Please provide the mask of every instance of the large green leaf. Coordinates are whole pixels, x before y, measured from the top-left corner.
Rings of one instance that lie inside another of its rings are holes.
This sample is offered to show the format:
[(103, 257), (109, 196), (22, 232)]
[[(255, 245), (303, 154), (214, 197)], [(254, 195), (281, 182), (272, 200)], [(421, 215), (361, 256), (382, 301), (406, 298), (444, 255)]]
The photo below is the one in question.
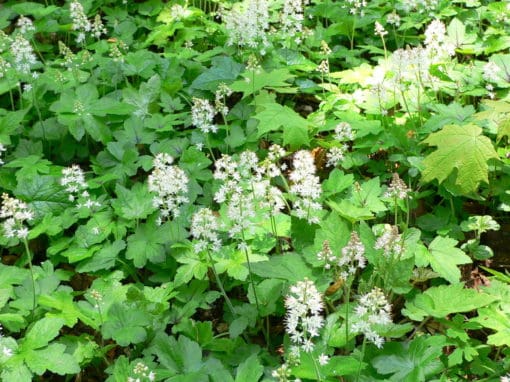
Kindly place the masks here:
[(23, 351), (29, 349), (38, 349), (48, 345), (48, 343), (56, 337), (59, 333), (60, 329), (64, 326), (65, 322), (64, 319), (55, 317), (45, 317), (35, 323), (29, 330), (26, 334), (23, 342), (21, 348)]
[(105, 338), (113, 338), (120, 346), (125, 346), (142, 342), (146, 339), (147, 333), (146, 327), (149, 325), (147, 313), (139, 309), (135, 306), (130, 306), (126, 304), (114, 303), (109, 309), (107, 314), (108, 318), (105, 322), (101, 329)]
[(462, 194), (468, 194), (476, 191), (481, 182), (488, 183), (488, 166), (487, 161), (490, 159), (497, 159), (498, 157), (490, 139), (482, 135), (482, 129), (474, 124), (463, 125), (465, 126), (453, 125), (446, 126), (441, 130), (432, 134), (422, 142), (438, 148), (426, 157), (423, 162), (425, 168), (422, 174), (423, 181), (428, 182), (437, 179), (440, 183), (444, 181), (455, 172), (456, 176), (454, 183)]
[(15, 195), (20, 199), (30, 204), (30, 207), (36, 212), (38, 216), (43, 216), (47, 214), (53, 213), (54, 215), (62, 211), (67, 207), (71, 205), (71, 203), (68, 199), (68, 193), (57, 183), (55, 178), (51, 176), (34, 176), (36, 177), (26, 179), (22, 182), (20, 182), (14, 192)]
[(112, 205), (116, 213), (121, 217), (128, 220), (135, 219), (143, 219), (156, 210), (152, 202), (152, 196), (145, 185), (141, 183), (136, 183), (130, 191), (118, 183), (116, 186), (115, 191), (118, 198), (112, 201)]
[(268, 73), (262, 70), (256, 71), (247, 71), (241, 75), (245, 78), (244, 79), (236, 81), (229, 87), (236, 92), (243, 92), (244, 94), (243, 98), (249, 95), (254, 94), (263, 89), (266, 88), (274, 90), (278, 92), (295, 92), (295, 89), (289, 87), (292, 85), (287, 81), (292, 79), (295, 77), (285, 68), (274, 70)]
[(57, 343), (53, 343), (43, 349), (28, 351), (25, 355), (25, 361), (29, 367), (35, 374), (40, 375), (44, 374), (46, 370), (48, 370), (60, 375), (71, 374), (75, 374), (80, 372), (80, 367), (72, 355), (65, 353), (66, 347), (65, 345)]
[(156, 226), (152, 223), (140, 224), (133, 235), (128, 237), (127, 241), (128, 245), (127, 247), (126, 258), (133, 260), (135, 266), (138, 268), (145, 266), (146, 262), (150, 261), (154, 263), (158, 263), (163, 261), (165, 257), (165, 252), (163, 244), (167, 241), (164, 231), (161, 226)]
[(286, 280), (292, 282), (302, 281), (305, 278), (313, 279), (312, 269), (306, 263), (300, 254), (293, 253), (285, 253), (287, 254), (273, 256), (267, 261), (251, 264), (252, 271), (255, 274), (265, 278), (273, 278)]
[(402, 313), (413, 320), (417, 321), (421, 321), (426, 317), (430, 316), (438, 318), (443, 318), (453, 313), (468, 312), (488, 305), (493, 302), (495, 298), (485, 293), (472, 289), (466, 289), (462, 283), (457, 283), (450, 285), (443, 285), (436, 287), (431, 287), (421, 294), (417, 295), (412, 301), (407, 301)]
[(444, 367), (439, 358), (443, 354), (444, 337), (417, 337), (411, 342), (406, 344), (400, 343), (390, 343), (385, 346), (381, 354), (374, 358), (372, 363), (379, 373), (386, 375), (387, 374), (392, 374), (391, 381), (396, 382), (425, 382), (430, 377), (441, 371)]
[(430, 244), (428, 249), (420, 244), (415, 253), (416, 265), (422, 267), (430, 265), (434, 271), (451, 283), (459, 282), (461, 274), (457, 265), (471, 263), (472, 261), (470, 257), (466, 255), (463, 251), (456, 247), (457, 241), (453, 239), (437, 236)]
[(243, 65), (236, 62), (230, 57), (226, 56), (220, 56), (218, 57), (214, 57), (211, 61), (212, 66), (197, 77), (191, 84), (191, 89), (215, 91), (221, 82), (228, 84), (235, 80), (242, 70)]
[(287, 106), (283, 106), (275, 102), (271, 102), (260, 105), (264, 109), (253, 117), (260, 121), (257, 127), (258, 131), (258, 136), (260, 137), (269, 132), (273, 131), (277, 131), (283, 128), (283, 142), (285, 145), (289, 145), (295, 148), (309, 144), (308, 130), (309, 126), (309, 122)]

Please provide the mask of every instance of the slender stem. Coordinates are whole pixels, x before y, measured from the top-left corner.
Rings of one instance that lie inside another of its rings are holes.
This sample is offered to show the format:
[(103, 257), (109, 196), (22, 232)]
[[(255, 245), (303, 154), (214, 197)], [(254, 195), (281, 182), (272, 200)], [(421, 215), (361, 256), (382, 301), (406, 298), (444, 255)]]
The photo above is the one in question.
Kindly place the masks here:
[(345, 296), (344, 296), (346, 308), (345, 317), (345, 326), (346, 344), (347, 344), (349, 337), (349, 318), (350, 300), (351, 284), (350, 280), (346, 280)]
[(26, 238), (24, 238), (23, 241), (24, 247), (28, 258), (28, 262), (31, 278), (31, 283), (33, 296), (32, 300), (31, 321), (33, 321), (34, 317), (34, 313), (36, 306), (36, 295), (35, 278), (33, 269), (32, 262), (31, 254), (29, 249), (28, 242)]
[(319, 368), (317, 364), (317, 362), (313, 355), (314, 354), (310, 352), (309, 354), (313, 364), (315, 372), (317, 379), (319, 382), (323, 380), (322, 376), (321, 375)]
[(363, 340), (361, 352), (358, 368), (356, 379), (356, 382), (358, 382), (360, 378), (362, 366), (363, 361), (365, 353), (366, 343), (366, 338), (363, 339)]
[(276, 250), (278, 254), (282, 251), (280, 243), (278, 236), (275, 218), (273, 214), (271, 212), (270, 217), (271, 227), (273, 235), (276, 241)]
[(257, 310), (260, 314), (260, 307), (258, 298), (254, 282), (252, 270), (248, 252), (246, 248), (244, 248), (244, 252), (246, 257), (249, 273), (250, 281), (252, 288), (257, 309)]
[(216, 282), (222, 294), (229, 309), (234, 317), (236, 316), (235, 310), (223, 286), (223, 284), (216, 270), (210, 251), (208, 249), (207, 253)]

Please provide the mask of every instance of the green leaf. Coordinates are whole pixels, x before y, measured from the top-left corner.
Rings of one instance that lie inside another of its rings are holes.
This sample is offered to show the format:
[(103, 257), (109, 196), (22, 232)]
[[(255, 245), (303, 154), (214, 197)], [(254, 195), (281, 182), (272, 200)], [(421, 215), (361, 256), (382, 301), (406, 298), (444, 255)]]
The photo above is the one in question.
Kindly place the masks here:
[(428, 249), (421, 245), (418, 248), (415, 254), (417, 266), (424, 267), (430, 264), (433, 270), (452, 284), (460, 281), (461, 273), (457, 265), (470, 263), (472, 262), (471, 258), (464, 253), (461, 249), (455, 247), (458, 242), (454, 239), (437, 236), (430, 244)]
[(275, 102), (259, 105), (264, 109), (253, 117), (260, 121), (257, 127), (258, 131), (258, 136), (260, 137), (269, 132), (280, 130), (283, 126), (283, 141), (284, 145), (289, 145), (295, 148), (309, 144), (308, 130), (309, 126), (309, 122), (287, 106), (283, 106)]
[(380, 374), (392, 374), (391, 381), (398, 382), (405, 382), (409, 381), (418, 382), (424, 382), (430, 380), (428, 378), (442, 371), (444, 367), (439, 358), (443, 353), (442, 348), (444, 340), (443, 337), (428, 337), (423, 336), (415, 338), (411, 343), (388, 343), (384, 348), (381, 355), (377, 356), (372, 360), (372, 364)]
[(243, 67), (243, 65), (236, 62), (229, 56), (216, 56), (211, 61), (211, 67), (195, 78), (190, 87), (192, 89), (207, 90), (214, 92), (220, 83), (224, 83), (229, 84), (238, 77)]
[(112, 206), (117, 214), (121, 217), (128, 220), (132, 220), (145, 219), (150, 214), (155, 211), (152, 201), (152, 196), (145, 185), (141, 183), (136, 183), (130, 191), (119, 184), (116, 185), (115, 191), (118, 198), (112, 201)]
[(264, 369), (258, 358), (256, 354), (253, 354), (238, 366), (236, 375), (235, 382), (258, 382), (263, 374)]
[(436, 179), (441, 183), (447, 179), (452, 173), (456, 172), (456, 177), (454, 183), (462, 194), (468, 194), (476, 191), (481, 182), (488, 183), (488, 168), (487, 161), (490, 159), (497, 159), (498, 157), (490, 139), (482, 135), (482, 129), (474, 124), (469, 124), (464, 126), (452, 125), (445, 126), (442, 130), (432, 134), (422, 142), (437, 147), (437, 150), (428, 155), (423, 162), (425, 169), (422, 173), (422, 181), (429, 182)]
[(293, 283), (301, 281), (305, 278), (314, 279), (311, 267), (308, 266), (301, 255), (294, 253), (284, 253), (286, 254), (273, 256), (269, 260), (252, 264), (251, 267), (254, 274), (266, 278), (271, 278), (287, 280)]
[(353, 174), (344, 174), (344, 172), (336, 168), (329, 174), (329, 178), (322, 183), (322, 187), (324, 192), (324, 197), (329, 197), (340, 193), (350, 187), (354, 182), (354, 178)]
[(47, 370), (60, 375), (79, 373), (81, 369), (77, 362), (72, 355), (65, 353), (66, 347), (65, 345), (57, 343), (53, 343), (43, 349), (35, 350), (31, 350), (25, 354), (25, 361), (29, 367), (35, 374), (40, 375), (44, 374)]
[(19, 183), (27, 179), (35, 177), (39, 174), (48, 174), (50, 170), (50, 165), (52, 164), (50, 161), (43, 159), (39, 156), (35, 155), (31, 155), (26, 157), (15, 159), (5, 164), (3, 167), (10, 168), (18, 168), (16, 174), (16, 178)]
[(406, 302), (405, 307), (402, 311), (404, 315), (416, 321), (421, 321), (426, 317), (430, 316), (438, 318), (443, 318), (453, 313), (468, 312), (481, 307), (488, 305), (496, 299), (489, 295), (473, 289), (465, 289), (463, 283), (457, 283), (450, 285), (444, 285), (436, 287), (431, 287), (421, 294), (417, 295), (414, 300)]
[(65, 320), (61, 318), (53, 317), (44, 317), (38, 321), (30, 328), (26, 334), (21, 346), (23, 350), (32, 349), (37, 349), (41, 348), (45, 346), (58, 335), (60, 330), (65, 324)]
[(93, 322), (79, 309), (74, 301), (71, 290), (59, 290), (49, 295), (41, 295), (38, 300), (39, 304), (46, 307), (55, 309), (59, 311), (59, 313), (48, 313), (47, 317), (57, 317), (65, 320), (65, 325), (72, 328), (79, 320), (88, 325), (93, 326)]
[(75, 271), (82, 273), (95, 272), (101, 270), (111, 269), (115, 264), (119, 253), (126, 248), (126, 244), (124, 240), (118, 240), (110, 244), (103, 245), (101, 249), (92, 256), (92, 258), (86, 260), (79, 263)]
[[(321, 366), (321, 374), (332, 378), (334, 379), (328, 379), (328, 381), (338, 380), (339, 376), (352, 375), (357, 374), (359, 367), (363, 368), (366, 367), (366, 363), (362, 363), (361, 366), (359, 360), (353, 357), (347, 356), (333, 356), (325, 366)], [(314, 363), (310, 356), (314, 357), (313, 353), (308, 354), (303, 353), (300, 359), (300, 365), (292, 368), (292, 374), (297, 377), (304, 378), (312, 380), (316, 380), (316, 375)]]
[(145, 340), (147, 336), (147, 332), (145, 328), (148, 326), (147, 313), (137, 308), (137, 307), (119, 303), (113, 303), (107, 314), (108, 318), (103, 325), (101, 329), (105, 338), (112, 338), (121, 346), (127, 346), (130, 344), (136, 344)]
[(294, 88), (290, 88), (291, 84), (286, 80), (290, 80), (295, 77), (290, 73), (288, 69), (283, 68), (274, 70), (268, 73), (262, 70), (258, 71), (245, 71), (242, 75), (245, 79), (236, 81), (229, 86), (235, 92), (244, 92), (243, 98), (256, 93), (265, 88), (284, 93), (295, 92)]
[(150, 222), (148, 223), (140, 224), (133, 234), (128, 237), (127, 242), (128, 244), (126, 254), (126, 258), (133, 260), (134, 264), (137, 268), (142, 268), (149, 260), (153, 263), (158, 263), (164, 261), (165, 256), (165, 252), (163, 244), (166, 242), (165, 234), (161, 226), (157, 226)]
[(38, 216), (43, 216), (51, 213), (55, 215), (61, 212), (71, 204), (68, 199), (68, 195), (62, 187), (57, 183), (55, 178), (51, 176), (37, 176), (32, 178), (28, 178), (18, 184), (14, 192), (15, 195), (20, 199), (30, 204), (31, 208), (35, 211)]

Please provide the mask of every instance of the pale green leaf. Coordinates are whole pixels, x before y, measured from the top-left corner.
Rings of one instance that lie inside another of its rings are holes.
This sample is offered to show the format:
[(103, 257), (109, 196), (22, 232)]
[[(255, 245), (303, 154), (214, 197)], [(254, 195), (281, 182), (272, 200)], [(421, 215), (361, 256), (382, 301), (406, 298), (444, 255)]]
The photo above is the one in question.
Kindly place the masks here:
[(423, 181), (428, 182), (436, 179), (441, 183), (447, 179), (455, 170), (456, 174), (455, 184), (461, 193), (466, 194), (476, 191), (481, 182), (488, 183), (488, 166), (487, 161), (490, 159), (497, 159), (498, 157), (490, 139), (482, 135), (482, 129), (474, 124), (469, 124), (464, 126), (452, 125), (446, 126), (441, 130), (428, 136), (423, 142), (429, 145), (438, 147), (437, 149), (426, 157), (423, 162), (425, 168), (422, 174)]

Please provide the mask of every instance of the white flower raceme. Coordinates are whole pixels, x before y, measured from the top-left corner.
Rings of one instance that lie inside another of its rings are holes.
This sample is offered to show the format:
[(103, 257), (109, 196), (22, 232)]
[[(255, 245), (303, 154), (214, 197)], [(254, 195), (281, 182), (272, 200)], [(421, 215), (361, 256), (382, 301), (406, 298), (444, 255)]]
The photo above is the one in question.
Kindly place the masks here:
[(345, 280), (350, 275), (354, 275), (358, 269), (363, 269), (366, 265), (365, 248), (360, 239), (357, 232), (353, 231), (347, 246), (342, 249), (342, 255), (339, 259), (337, 264), (341, 270), (340, 276)]
[(324, 262), (324, 267), (326, 270), (331, 269), (331, 267), (337, 263), (338, 259), (331, 249), (329, 242), (329, 241), (325, 240), (323, 243), (322, 248), (317, 254), (317, 259)]
[(34, 214), (26, 203), (11, 197), (7, 193), (2, 193), (2, 206), (0, 210), (0, 218), (5, 219), (2, 224), (4, 235), (8, 238), (12, 238), (25, 239), (28, 235), (29, 231), (25, 224), (26, 221), (30, 221), (34, 218)]
[(101, 18), (102, 17), (98, 14), (97, 13), (92, 24), (91, 31), (93, 36), (97, 39), (98, 39), (102, 36), (100, 35), (104, 35), (108, 32), (102, 22)]
[(398, 232), (398, 227), (385, 224), (382, 231), (378, 237), (374, 246), (374, 248), (378, 250), (383, 249), (383, 253), (385, 257), (393, 256), (397, 258), (403, 253), (404, 249), (402, 236)]
[(299, 44), (301, 40), (300, 36), (297, 35), (303, 31), (304, 11), (306, 6), (310, 2), (307, 0), (285, 0), (283, 6), (281, 17), (282, 31), (286, 36), (295, 38), (295, 42)]
[(148, 189), (156, 194), (153, 198), (153, 205), (160, 209), (160, 217), (158, 223), (171, 217), (176, 217), (180, 215), (180, 206), (184, 203), (188, 203), (188, 198), (186, 195), (188, 191), (188, 184), (189, 180), (185, 172), (177, 166), (172, 165), (173, 159), (169, 154), (163, 153), (158, 153), (154, 159), (153, 164), (154, 168), (148, 179)]
[(368, 341), (372, 342), (379, 348), (381, 348), (384, 342), (384, 338), (377, 333), (377, 327), (387, 325), (392, 322), (391, 315), (391, 306), (388, 302), (384, 294), (379, 288), (375, 287), (372, 291), (360, 297), (358, 304), (355, 309), (354, 323), (351, 328), (351, 332), (356, 333), (362, 333)]
[(22, 34), (26, 34), (30, 32), (34, 32), (35, 30), (32, 20), (22, 15), (21, 15), (18, 20), (16, 24)]
[(194, 247), (195, 252), (199, 252), (210, 249), (215, 252), (219, 251), (221, 248), (221, 241), (218, 235), (219, 226), (218, 221), (211, 210), (207, 208), (202, 208), (192, 216), (190, 232), (195, 240)]
[(0, 165), (3, 165), (4, 163), (4, 162), (1, 157), (3, 152), (7, 151), (6, 150), (5, 146), (4, 145), (0, 143)]
[(295, 153), (293, 163), (293, 170), (290, 175), (290, 179), (292, 183), (290, 189), (290, 193), (296, 196), (294, 207), (296, 215), (300, 218), (304, 218), (310, 223), (319, 223), (319, 218), (316, 214), (323, 209), (319, 201), (321, 194), (321, 187), (319, 177), (315, 175), (316, 169), (313, 156), (309, 151), (302, 150)]
[(85, 14), (84, 9), (82, 5), (78, 0), (75, 0), (70, 3), (70, 14), (72, 21), (72, 29), (79, 32), (76, 40), (77, 43), (80, 43), (84, 41), (86, 37), (86, 33), (90, 32), (92, 28), (92, 25)]
[(311, 352), (314, 347), (313, 338), (319, 336), (319, 332), (325, 322), (321, 314), (323, 307), (322, 298), (315, 285), (312, 281), (305, 278), (305, 280), (299, 282), (290, 288), (290, 292), (285, 299), (285, 306), (287, 310), (286, 320), (286, 331), (289, 335), (292, 343), (304, 352)]
[(500, 79), (500, 72), (502, 71), (500, 67), (496, 64), (491, 61), (484, 64), (483, 69), (483, 79), (487, 81), (494, 82), (498, 82)]
[(217, 126), (213, 122), (214, 117), (216, 113), (215, 109), (208, 100), (196, 98), (193, 98), (193, 104), (191, 112), (192, 114), (192, 124), (195, 126), (205, 134), (210, 132), (215, 133), (217, 132)]
[(433, 13), (437, 8), (440, 0), (405, 0), (399, 2), (403, 8), (406, 13), (415, 12), (428, 14), (433, 15)]
[(399, 176), (398, 173), (394, 173), (392, 177), (392, 181), (383, 196), (389, 198), (394, 198), (403, 199), (407, 198), (411, 191)]
[(354, 15), (355, 15), (359, 14), (362, 18), (364, 15), (364, 9), (367, 5), (367, 1), (365, 0), (347, 0), (346, 3), (347, 6), (350, 7), (350, 13)]
[(16, 70), (23, 74), (30, 74), (32, 67), (37, 63), (37, 59), (32, 47), (29, 41), (21, 34), (17, 34), (10, 48), (12, 56), (13, 56), (14, 66)]
[(231, 10), (224, 13), (222, 17), (229, 35), (228, 44), (251, 48), (261, 48), (261, 54), (265, 53), (264, 49), (268, 46), (267, 31), (269, 28), (269, 5), (267, 0), (245, 0), (241, 3), (235, 4)]
[(89, 187), (85, 181), (84, 171), (77, 165), (73, 165), (69, 167), (62, 169), (62, 178), (60, 179), (60, 183), (69, 194), (68, 199), (71, 201), (77, 201), (76, 206), (78, 208), (84, 207), (90, 210), (96, 207), (100, 207), (100, 203), (92, 199), (87, 189)]

